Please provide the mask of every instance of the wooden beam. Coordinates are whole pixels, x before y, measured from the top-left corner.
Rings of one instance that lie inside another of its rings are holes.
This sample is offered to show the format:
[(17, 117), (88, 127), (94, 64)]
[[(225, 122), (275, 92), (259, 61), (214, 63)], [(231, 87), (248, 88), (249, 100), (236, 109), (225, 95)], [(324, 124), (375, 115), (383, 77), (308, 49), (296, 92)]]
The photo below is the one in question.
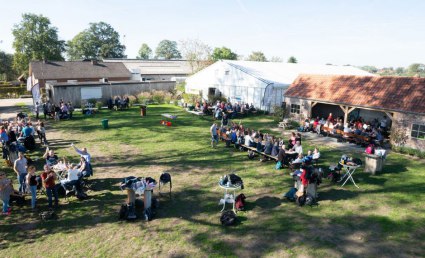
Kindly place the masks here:
[(383, 112), (392, 120), (394, 120), (394, 116), (393, 115), (395, 114), (385, 111)]
[(348, 113), (350, 113), (357, 108), (355, 107), (350, 107), (352, 108), (348, 108)]
[(343, 111), (345, 114), (347, 112), (346, 107), (342, 105), (339, 105), (339, 106)]
[(312, 108), (317, 104), (319, 103), (317, 102), (311, 102), (311, 108)]

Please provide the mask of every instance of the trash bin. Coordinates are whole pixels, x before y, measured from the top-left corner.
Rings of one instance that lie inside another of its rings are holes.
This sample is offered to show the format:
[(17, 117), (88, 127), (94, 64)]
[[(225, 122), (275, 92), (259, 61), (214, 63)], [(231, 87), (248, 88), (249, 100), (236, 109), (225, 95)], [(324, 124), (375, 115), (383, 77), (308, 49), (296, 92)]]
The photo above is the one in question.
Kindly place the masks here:
[(141, 115), (142, 117), (146, 116), (146, 105), (141, 105)]
[(382, 170), (385, 157), (383, 156), (372, 154), (365, 154), (365, 165), (364, 172), (370, 173), (373, 175), (377, 174), (375, 173), (377, 172), (381, 172)]
[(100, 122), (102, 122), (103, 129), (108, 129), (108, 119), (104, 119)]

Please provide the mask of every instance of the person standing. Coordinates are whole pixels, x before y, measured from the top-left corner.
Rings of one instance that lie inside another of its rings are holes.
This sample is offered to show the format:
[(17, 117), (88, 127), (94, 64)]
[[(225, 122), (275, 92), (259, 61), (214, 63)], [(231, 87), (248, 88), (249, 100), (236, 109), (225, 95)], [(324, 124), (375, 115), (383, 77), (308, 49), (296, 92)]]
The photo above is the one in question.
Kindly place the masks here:
[(57, 177), (54, 171), (46, 164), (45, 166), (44, 164), (44, 170), (42, 174), (40, 176), (42, 180), (44, 186), (46, 190), (46, 193), (48, 197), (48, 207), (52, 209), (52, 197), (56, 198), (55, 199), (55, 207), (59, 206), (58, 205), (58, 195), (56, 187), (56, 182), (55, 182)]
[(211, 139), (211, 145), (214, 149), (217, 142), (218, 143), (217, 125), (216, 123), (215, 123), (214, 122), (210, 129)]
[(25, 179), (27, 175), (27, 160), (22, 152), (19, 152), (18, 154), (18, 158), (19, 159), (15, 160), (13, 169), (16, 172), (19, 185), (19, 192), (22, 194), (26, 192), (26, 186)]
[(35, 209), (36, 205), (36, 199), (37, 183), (35, 171), (36, 171), (35, 167), (32, 165), (28, 167), (28, 173), (26, 177), (26, 183), (30, 190), (32, 198), (31, 201), (31, 205), (32, 209)]
[(13, 191), (13, 188), (11, 180), (7, 178), (5, 172), (0, 171), (0, 199), (2, 200), (3, 204), (2, 214), (5, 215), (10, 215), (11, 213), (11, 208), (9, 207), (10, 195)]
[(40, 106), (39, 102), (36, 102), (34, 108), (34, 110), (36, 114), (36, 119), (39, 119), (39, 112)]

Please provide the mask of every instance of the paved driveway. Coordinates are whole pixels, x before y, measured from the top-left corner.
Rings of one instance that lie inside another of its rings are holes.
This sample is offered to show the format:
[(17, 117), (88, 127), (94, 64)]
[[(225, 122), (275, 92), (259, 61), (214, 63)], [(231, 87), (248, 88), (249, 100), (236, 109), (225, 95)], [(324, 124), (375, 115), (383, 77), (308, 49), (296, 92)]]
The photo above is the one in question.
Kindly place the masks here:
[(16, 104), (21, 103), (23, 103), (28, 106), (32, 106), (33, 102), (32, 98), (19, 98), (17, 99), (0, 99), (0, 118), (3, 119), (8, 119), (15, 118), (17, 113), (22, 109), (18, 106), (16, 106)]

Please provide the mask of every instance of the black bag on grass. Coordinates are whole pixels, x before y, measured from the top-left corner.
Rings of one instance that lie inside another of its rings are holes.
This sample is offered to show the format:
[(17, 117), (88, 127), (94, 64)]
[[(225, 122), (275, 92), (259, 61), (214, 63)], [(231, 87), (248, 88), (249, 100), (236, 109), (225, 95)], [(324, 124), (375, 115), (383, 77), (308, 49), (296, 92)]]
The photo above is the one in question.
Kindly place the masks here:
[(57, 214), (52, 210), (47, 210), (49, 211), (44, 211), (39, 213), (39, 217), (44, 221), (57, 219)]
[(298, 206), (302, 206), (305, 205), (306, 201), (306, 196), (305, 194), (301, 196), (297, 196), (296, 200), (295, 201)]
[(236, 214), (231, 210), (228, 210), (223, 212), (220, 218), (220, 221), (223, 226), (231, 226), (236, 224), (237, 218)]

